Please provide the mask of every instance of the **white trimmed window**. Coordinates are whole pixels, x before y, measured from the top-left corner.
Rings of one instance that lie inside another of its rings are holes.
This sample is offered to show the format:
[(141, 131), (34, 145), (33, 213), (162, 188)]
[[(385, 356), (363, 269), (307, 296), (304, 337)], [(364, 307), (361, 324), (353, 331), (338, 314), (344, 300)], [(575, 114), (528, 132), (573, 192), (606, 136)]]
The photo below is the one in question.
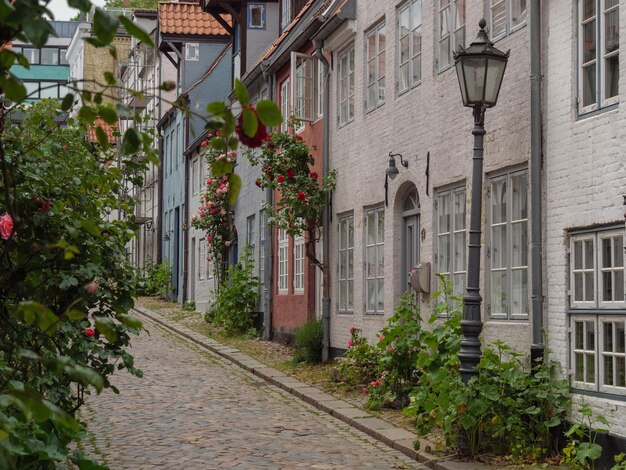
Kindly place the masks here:
[(251, 259), (252, 263), (256, 265), (256, 255), (255, 246), (256, 248), (255, 239), (255, 215), (252, 215), (247, 218), (246, 225), (246, 244), (250, 252)]
[(339, 55), (338, 88), (338, 100), (339, 108), (338, 117), (339, 125), (342, 126), (354, 120), (355, 84), (355, 75), (354, 71), (355, 65), (355, 48), (351, 47)]
[(579, 112), (584, 113), (617, 103), (619, 99), (619, 4), (618, 0), (579, 0), (579, 7), (579, 94), (578, 98)]
[(199, 61), (199, 43), (186, 43), (185, 46), (185, 60), (188, 61)]
[(421, 12), (422, 4), (421, 0), (411, 0), (399, 8), (398, 13), (397, 31), (398, 45), (397, 44), (398, 54), (397, 87), (399, 93), (402, 93), (421, 82), (421, 58), (422, 48), (421, 27), (422, 23)]
[(290, 79), (288, 78), (282, 82), (280, 90), (280, 101), (281, 111), (283, 118), (283, 122), (281, 125), (281, 132), (287, 132), (289, 127), (289, 120), (291, 112), (290, 109), (289, 97), (290, 91)]
[[(312, 121), (314, 118), (314, 66), (315, 62), (313, 57), (292, 51), (291, 56), (291, 75), (292, 79), (291, 86), (291, 92), (293, 107), (293, 114), (296, 119), (302, 121)], [(304, 128), (304, 123), (301, 123), (296, 129), (296, 133)]]
[(386, 72), (385, 63), (386, 38), (385, 27), (385, 23), (383, 22), (367, 33), (365, 38), (366, 46), (366, 90), (366, 110), (369, 111), (385, 103), (385, 76)]
[(438, 70), (443, 70), (452, 64), (453, 58), (453, 52), (460, 46), (465, 47), (465, 29), (466, 17), (465, 6), (466, 0), (437, 0), (438, 9), (437, 28), (438, 53), (437, 64)]
[(529, 310), (528, 293), (528, 193), (527, 170), (522, 170), (491, 179), (488, 188), (490, 234), (490, 245), (487, 251), (490, 267), (490, 298), (488, 309), (492, 318), (513, 320), (518, 319), (527, 319)]
[(349, 215), (339, 219), (339, 256), (338, 277), (339, 297), (338, 309), (339, 313), (353, 313), (354, 309), (354, 215)]
[(203, 237), (199, 242), (198, 251), (199, 251), (198, 256), (198, 268), (199, 266), (198, 279), (203, 281), (206, 277), (207, 271), (207, 245), (206, 241)]
[[(467, 263), (466, 256), (467, 250), (466, 217), (466, 191), (464, 187), (437, 192), (435, 203), (437, 240), (435, 260), (437, 272), (442, 275), (452, 283), (454, 296), (462, 298), (465, 292)], [(439, 286), (438, 290), (442, 291), (443, 287), (438, 278)]]
[(380, 314), (384, 313), (384, 208), (371, 210), (366, 213), (365, 221), (366, 249), (365, 257), (366, 273), (365, 271), (366, 283), (366, 312), (371, 313)]
[(324, 73), (324, 69), (323, 65), (321, 61), (317, 61), (317, 70), (316, 79), (317, 81), (316, 86), (317, 90), (316, 97), (316, 118), (318, 119), (323, 116), (324, 90), (324, 80), (325, 82)]
[(195, 195), (199, 193), (200, 189), (200, 163), (199, 158), (195, 158), (193, 162), (192, 167), (192, 194)]
[(305, 241), (304, 236), (301, 235), (293, 238), (294, 275), (293, 286), (295, 293), (304, 293), (304, 273)]
[(288, 255), (289, 239), (286, 230), (282, 229), (278, 229), (278, 294), (287, 294), (288, 290)]
[(266, 215), (264, 212), (260, 212), (260, 225), (259, 232), (260, 230), (259, 259), (259, 276), (260, 284), (265, 284), (265, 245)]
[(248, 29), (256, 29), (263, 30), (266, 28), (265, 23), (266, 14), (265, 9), (265, 3), (249, 3), (248, 6)]
[(292, 15), (291, 4), (292, 0), (281, 0), (281, 30), (285, 29), (291, 22), (291, 13)]
[(527, 15), (527, 0), (490, 0), (490, 18), (491, 30), (490, 35), (492, 40), (502, 37), (509, 34), (522, 25), (526, 23)]

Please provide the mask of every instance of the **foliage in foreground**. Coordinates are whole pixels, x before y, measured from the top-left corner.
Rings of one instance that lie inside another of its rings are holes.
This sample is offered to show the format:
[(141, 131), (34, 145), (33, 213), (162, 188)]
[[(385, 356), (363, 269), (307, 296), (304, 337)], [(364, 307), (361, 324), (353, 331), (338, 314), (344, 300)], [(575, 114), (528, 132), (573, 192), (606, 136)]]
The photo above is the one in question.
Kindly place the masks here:
[(313, 318), (308, 321), (300, 328), (296, 330), (294, 341), (296, 352), (294, 359), (298, 362), (317, 363), (322, 362), (322, 352), (323, 330), (322, 321), (318, 319)]
[(115, 370), (125, 368), (138, 377), (142, 372), (134, 368), (133, 357), (125, 351), (132, 334), (140, 333), (141, 321), (128, 315), (135, 293), (134, 270), (126, 258), (125, 244), (133, 237), (133, 225), (117, 218), (118, 210), (132, 210), (132, 201), (117, 198), (125, 176), (130, 179), (141, 167), (136, 158), (131, 167), (106, 165), (107, 155), (84, 139), (86, 129), (78, 125), (59, 128), (59, 101), (47, 100), (26, 109), (21, 128), (16, 125), (3, 131), (2, 177), (0, 181), (0, 213), (14, 225), (0, 238), (0, 468), (47, 467), (50, 463), (67, 459), (69, 442), (82, 437), (83, 427), (73, 416), (83, 403), (85, 394), (112, 387), (108, 378)]

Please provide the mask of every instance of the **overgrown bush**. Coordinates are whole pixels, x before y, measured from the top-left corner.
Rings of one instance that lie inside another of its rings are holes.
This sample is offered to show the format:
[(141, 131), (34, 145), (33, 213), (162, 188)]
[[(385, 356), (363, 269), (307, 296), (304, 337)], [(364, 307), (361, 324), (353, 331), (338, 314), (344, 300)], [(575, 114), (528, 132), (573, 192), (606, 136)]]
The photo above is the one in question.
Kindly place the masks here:
[(253, 326), (253, 313), (257, 304), (259, 279), (253, 274), (254, 265), (251, 259), (250, 251), (246, 249), (241, 257), (240, 263), (229, 267), (225, 281), (219, 288), (215, 299), (210, 310), (214, 312), (209, 315), (217, 325), (221, 325), (227, 335), (232, 335), (248, 333)]
[(296, 331), (294, 343), (297, 351), (294, 359), (299, 362), (318, 363), (322, 361), (322, 352), (323, 330), (322, 321), (317, 319), (311, 319)]
[(160, 264), (156, 264), (150, 259), (138, 276), (138, 295), (166, 297), (171, 281), (171, 269), (167, 260)]
[(364, 387), (371, 383), (375, 382), (380, 375), (380, 351), (377, 347), (370, 345), (360, 329), (353, 325), (349, 330), (351, 336), (347, 343), (348, 348), (344, 356), (337, 359), (336, 370), (338, 376), (341, 381), (355, 386)]

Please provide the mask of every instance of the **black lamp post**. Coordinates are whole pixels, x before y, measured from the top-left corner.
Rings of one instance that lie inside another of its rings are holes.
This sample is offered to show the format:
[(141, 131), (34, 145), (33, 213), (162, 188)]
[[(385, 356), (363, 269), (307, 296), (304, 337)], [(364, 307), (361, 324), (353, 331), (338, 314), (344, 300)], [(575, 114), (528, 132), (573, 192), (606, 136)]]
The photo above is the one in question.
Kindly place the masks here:
[(496, 49), (485, 31), (486, 21), (482, 18), (479, 23), (480, 29), (476, 40), (465, 49), (461, 49), (454, 54), (455, 64), (464, 106), (473, 107), (474, 125), (472, 132), (474, 136), (473, 165), (467, 275), (467, 284), (461, 328), (463, 335), (459, 354), (461, 378), (466, 385), (477, 372), (477, 366), (481, 356), (481, 344), (479, 338), (482, 331), (481, 307), (482, 299), (479, 292), (481, 235), (482, 189), (484, 122), (485, 110), (496, 105), (509, 54)]

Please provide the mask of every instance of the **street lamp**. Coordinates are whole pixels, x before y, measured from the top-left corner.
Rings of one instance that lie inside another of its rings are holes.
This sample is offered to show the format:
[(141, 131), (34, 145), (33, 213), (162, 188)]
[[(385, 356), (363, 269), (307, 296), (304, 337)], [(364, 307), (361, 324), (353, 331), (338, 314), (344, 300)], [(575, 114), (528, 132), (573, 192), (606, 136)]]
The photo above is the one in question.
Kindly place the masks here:
[(484, 125), (485, 110), (496, 105), (509, 54), (496, 49), (485, 31), (486, 21), (482, 18), (479, 23), (480, 29), (476, 39), (465, 49), (459, 49), (454, 55), (456, 69), (464, 106), (473, 107), (474, 125), (472, 132), (474, 136), (473, 165), (470, 222), (468, 250), (467, 284), (461, 328), (463, 335), (459, 354), (461, 378), (466, 385), (477, 372), (477, 366), (481, 356), (481, 344), (479, 339), (483, 326), (480, 312), (482, 300), (479, 290), (480, 268), (483, 156), (483, 145), (485, 132)]

